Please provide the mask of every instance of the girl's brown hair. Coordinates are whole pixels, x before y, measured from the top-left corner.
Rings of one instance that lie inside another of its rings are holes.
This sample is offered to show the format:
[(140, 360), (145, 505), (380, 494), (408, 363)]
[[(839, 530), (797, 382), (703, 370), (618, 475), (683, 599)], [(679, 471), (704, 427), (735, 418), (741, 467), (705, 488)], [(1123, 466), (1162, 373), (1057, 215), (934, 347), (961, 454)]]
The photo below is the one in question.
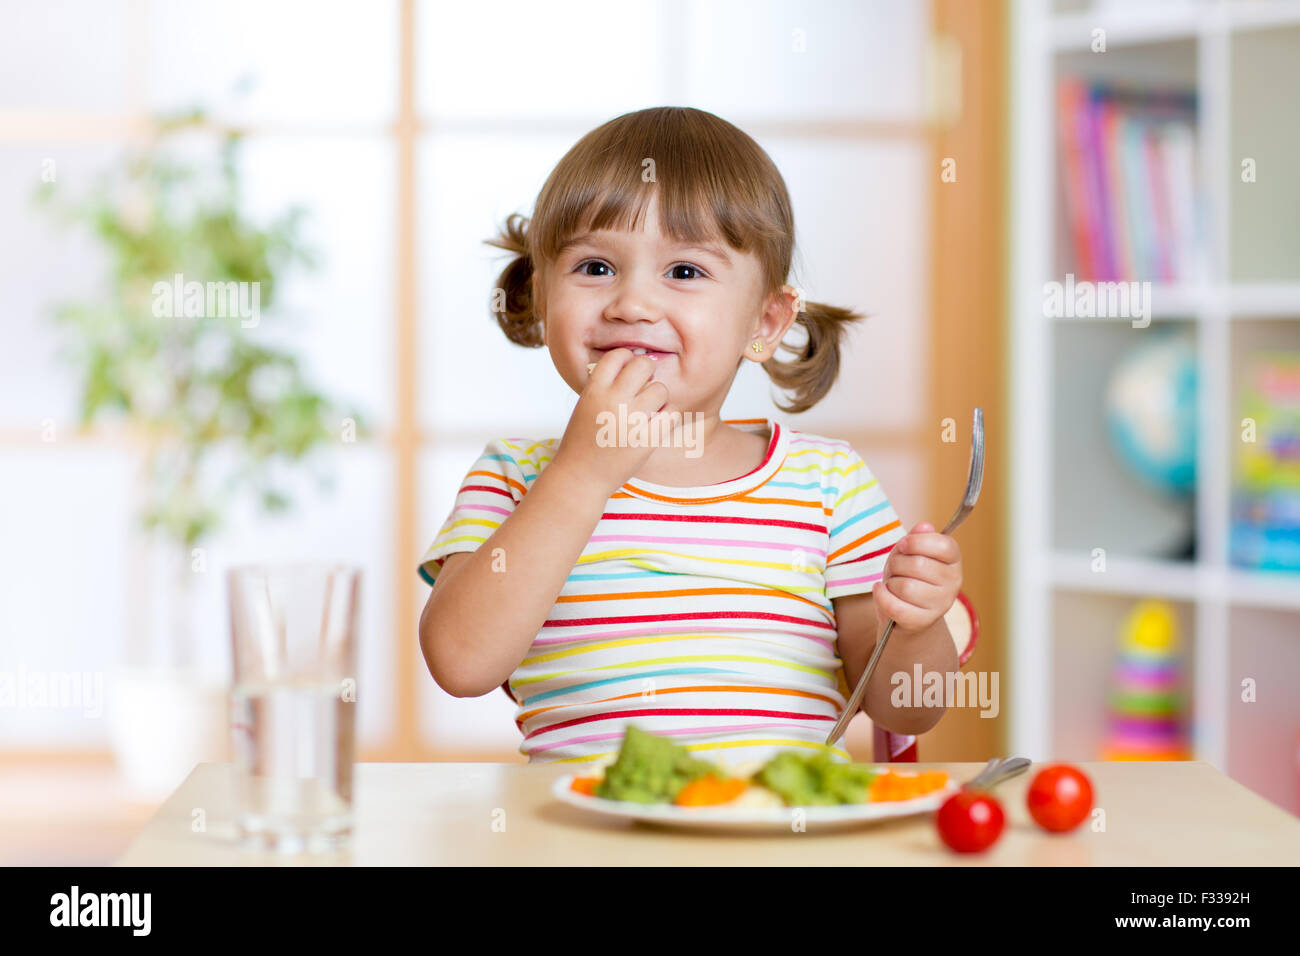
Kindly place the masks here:
[[(638, 229), (647, 205), (657, 190), (661, 230), (677, 242), (706, 242), (717, 236), (742, 253), (753, 253), (760, 262), (764, 296), (781, 291), (790, 271), (794, 244), (793, 214), (785, 182), (767, 153), (748, 134), (711, 113), (688, 107), (656, 107), (620, 115), (583, 136), (555, 166), (538, 196), (531, 221), (518, 213), (510, 215), (497, 237), (486, 242), (515, 255), (498, 277), (491, 313), (511, 342), (535, 348), (544, 345), (542, 305), (533, 300), (533, 276), (544, 289), (545, 269), (555, 262), (568, 239), (589, 231)], [(789, 405), (777, 405), (788, 413), (804, 412), (827, 394), (838, 374), (842, 336), (850, 323), (865, 316), (839, 307), (803, 301), (795, 322), (807, 333), (802, 344), (780, 346), (794, 355), (788, 362), (772, 358), (762, 364), (774, 384), (791, 395)]]

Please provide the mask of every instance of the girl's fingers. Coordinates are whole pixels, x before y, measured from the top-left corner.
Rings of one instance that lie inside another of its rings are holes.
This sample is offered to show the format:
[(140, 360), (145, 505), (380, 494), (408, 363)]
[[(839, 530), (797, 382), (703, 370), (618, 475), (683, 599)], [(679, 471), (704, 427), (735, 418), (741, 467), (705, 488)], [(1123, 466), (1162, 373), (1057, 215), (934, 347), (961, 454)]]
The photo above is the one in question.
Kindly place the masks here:
[(622, 367), (614, 381), (613, 386), (627, 390), (631, 395), (636, 395), (651, 378), (655, 368), (655, 361), (645, 356), (632, 355), (631, 359)]
[(595, 365), (591, 373), (593, 377), (597, 377), (606, 385), (614, 383), (637, 358), (644, 358), (635, 354), (628, 348), (617, 348), (606, 352)]
[(884, 576), (886, 581), (902, 580), (912, 580), (938, 587), (944, 587), (952, 585), (960, 586), (961, 576), (953, 565), (947, 565), (929, 558), (918, 558), (916, 565), (902, 558), (893, 558), (885, 565)]
[(950, 536), (934, 533), (922, 534), (910, 533), (895, 546), (900, 553), (927, 556), (948, 563), (952, 563), (959, 558), (959, 550), (954, 539)]
[(878, 589), (884, 593), (876, 597), (876, 606), (881, 616), (885, 619), (895, 621), (899, 627), (909, 630), (918, 629), (923, 622), (933, 620), (935, 616), (934, 610), (915, 605), (898, 597), (887, 588)]
[(633, 405), (640, 410), (653, 412), (657, 415), (667, 403), (669, 398), (669, 392), (664, 382), (650, 381), (643, 386), (634, 399)]
[(960, 558), (960, 551), (953, 536), (934, 533), (920, 533), (912, 532), (898, 542), (895, 549), (903, 554), (926, 556), (947, 564), (956, 563)]
[(942, 601), (944, 589), (940, 586), (912, 578), (891, 576), (886, 581), (886, 587), (895, 598), (912, 606), (921, 611), (927, 611), (939, 605)]
[(931, 557), (915, 555), (892, 555), (887, 563), (887, 572), (890, 577), (909, 578), (940, 585), (955, 577), (956, 573), (951, 565)]
[(608, 351), (597, 363), (588, 363), (590, 380), (604, 386), (611, 385), (627, 363), (628, 358), (632, 356), (631, 350), (619, 349)]

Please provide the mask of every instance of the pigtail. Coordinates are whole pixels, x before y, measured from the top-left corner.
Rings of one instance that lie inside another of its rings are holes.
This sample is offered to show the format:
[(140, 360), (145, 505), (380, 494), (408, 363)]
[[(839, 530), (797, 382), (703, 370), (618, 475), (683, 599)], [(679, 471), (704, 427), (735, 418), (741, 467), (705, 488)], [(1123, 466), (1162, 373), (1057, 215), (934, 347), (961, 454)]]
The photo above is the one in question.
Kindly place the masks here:
[(840, 307), (814, 302), (803, 302), (803, 308), (796, 316), (796, 322), (807, 334), (802, 345), (793, 346), (783, 343), (780, 347), (797, 356), (787, 362), (773, 358), (762, 364), (773, 383), (782, 390), (791, 393), (789, 405), (778, 404), (778, 408), (787, 413), (798, 413), (808, 410), (826, 395), (836, 380), (839, 371), (841, 342), (849, 325), (865, 316)]
[(507, 219), (504, 227), (495, 239), (484, 240), (488, 244), (505, 250), (515, 255), (498, 277), (491, 299), (490, 312), (507, 337), (518, 345), (536, 348), (544, 345), (544, 331), (540, 316), (536, 314), (533, 298), (532, 280), (534, 265), (530, 252), (527, 234), (528, 218), (514, 212)]

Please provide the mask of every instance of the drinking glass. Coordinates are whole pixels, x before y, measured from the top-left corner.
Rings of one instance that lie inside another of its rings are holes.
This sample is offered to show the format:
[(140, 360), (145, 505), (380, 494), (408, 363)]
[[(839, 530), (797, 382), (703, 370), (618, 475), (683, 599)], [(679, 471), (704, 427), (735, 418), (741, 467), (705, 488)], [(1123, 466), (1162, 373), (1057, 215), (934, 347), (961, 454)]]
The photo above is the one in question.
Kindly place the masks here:
[(354, 760), (356, 627), (361, 578), (360, 569), (334, 564), (302, 563), (235, 567), (228, 572), (233, 672), (231, 727), (236, 775), (235, 806), (237, 827), (243, 845), (286, 852), (315, 852), (344, 846), (352, 830), (352, 777)]

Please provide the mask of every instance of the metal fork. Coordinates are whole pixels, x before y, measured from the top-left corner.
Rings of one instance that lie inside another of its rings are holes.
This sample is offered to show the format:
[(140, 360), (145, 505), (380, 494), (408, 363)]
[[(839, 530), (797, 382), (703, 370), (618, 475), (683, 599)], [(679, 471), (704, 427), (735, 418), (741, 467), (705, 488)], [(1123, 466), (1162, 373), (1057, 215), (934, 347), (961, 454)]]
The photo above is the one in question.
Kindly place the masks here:
[[(961, 524), (973, 509), (981, 490), (984, 460), (984, 434), (982, 408), (976, 407), (973, 413), (972, 440), (968, 481), (963, 499), (958, 509), (941, 533), (949, 534)], [(848, 724), (858, 711), (869, 680), (881, 657), (896, 622), (890, 620), (876, 645), (875, 649), (845, 708), (825, 741), (828, 746), (834, 744), (843, 734)]]
[(992, 758), (983, 771), (975, 778), (964, 785), (968, 789), (989, 789), (996, 784), (1022, 773), (1031, 765), (1031, 761), (1024, 757), (1004, 758)]

